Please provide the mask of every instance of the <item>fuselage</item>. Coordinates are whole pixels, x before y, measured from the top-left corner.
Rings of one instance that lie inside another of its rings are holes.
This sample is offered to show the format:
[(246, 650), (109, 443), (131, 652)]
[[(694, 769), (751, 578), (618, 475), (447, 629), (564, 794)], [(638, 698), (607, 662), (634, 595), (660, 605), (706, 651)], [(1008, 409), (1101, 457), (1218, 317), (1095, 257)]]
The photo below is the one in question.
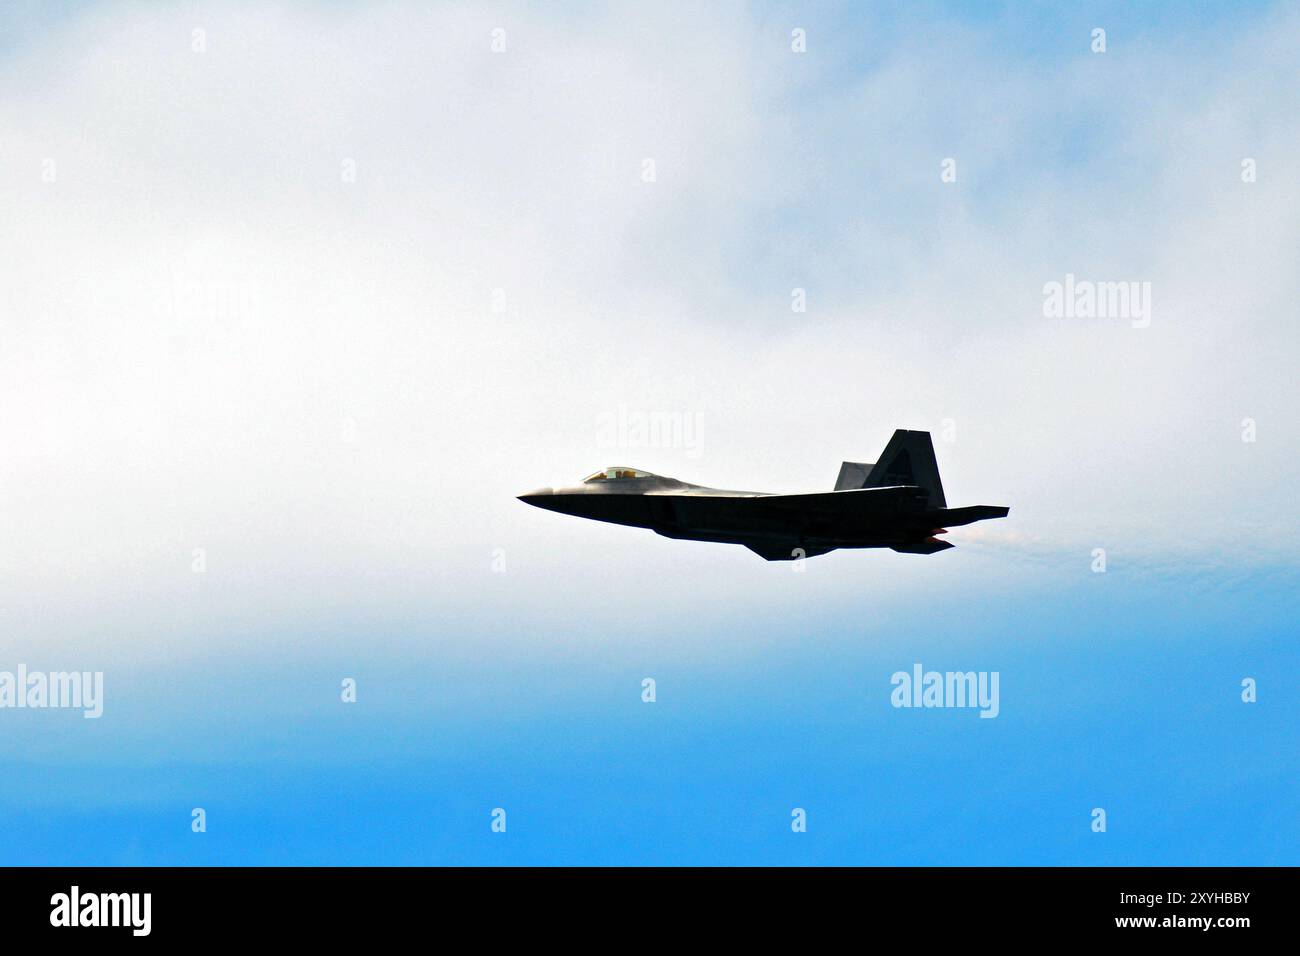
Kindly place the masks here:
[(520, 496), (524, 502), (551, 511), (627, 526), (648, 528), (669, 538), (742, 544), (768, 560), (792, 560), (843, 548), (887, 547), (905, 553), (933, 554), (953, 546), (936, 537), (950, 527), (1008, 515), (1007, 507), (994, 506), (948, 508), (929, 433), (896, 429), (876, 463), (843, 462), (834, 491), (795, 495), (716, 489), (617, 465), (600, 470), (571, 488), (545, 488)]
[(951, 546), (933, 537), (949, 526), (1000, 514), (975, 514), (972, 509), (931, 509), (924, 489), (908, 486), (892, 486), (801, 495), (779, 495), (762, 492), (716, 489), (628, 469), (607, 469), (607, 474), (634, 473), (634, 477), (594, 477), (572, 487), (539, 489), (519, 497), (526, 503), (547, 510), (610, 523), (650, 529), (670, 538), (742, 544), (771, 560), (804, 557), (837, 549), (883, 547), (928, 553)]

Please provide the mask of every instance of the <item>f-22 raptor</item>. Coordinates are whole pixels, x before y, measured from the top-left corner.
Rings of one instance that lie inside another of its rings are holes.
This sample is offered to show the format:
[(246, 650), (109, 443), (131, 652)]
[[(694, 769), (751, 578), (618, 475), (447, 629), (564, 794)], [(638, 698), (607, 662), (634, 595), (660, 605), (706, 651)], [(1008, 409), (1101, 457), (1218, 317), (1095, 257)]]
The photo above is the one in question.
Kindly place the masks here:
[(833, 492), (787, 495), (708, 488), (626, 467), (610, 467), (586, 477), (580, 485), (566, 488), (544, 488), (519, 496), (519, 500), (543, 509), (627, 526), (647, 528), (669, 538), (740, 544), (769, 561), (794, 560), (851, 548), (888, 548), (902, 553), (931, 554), (954, 547), (937, 537), (951, 527), (1007, 516), (1009, 507), (984, 505), (948, 509), (929, 432), (896, 430), (876, 463), (843, 462)]

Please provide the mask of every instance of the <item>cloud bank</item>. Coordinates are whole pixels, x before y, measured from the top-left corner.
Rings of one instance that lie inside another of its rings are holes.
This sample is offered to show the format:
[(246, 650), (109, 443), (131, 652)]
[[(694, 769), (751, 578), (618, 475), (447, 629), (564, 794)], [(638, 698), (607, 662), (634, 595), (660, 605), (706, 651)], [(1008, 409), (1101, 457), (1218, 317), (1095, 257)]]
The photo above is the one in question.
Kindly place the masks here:
[[(1088, 50), (1088, 25), (1037, 50), (1014, 22), (872, 13), (845, 30), (822, 18), (722, 5), (574, 12), (394, 4), (365, 10), (217, 5), (181, 12), (104, 6), (24, 32), (0, 62), (0, 243), (6, 296), (0, 328), (0, 585), (9, 653), (127, 634), (145, 648), (202, 620), (226, 637), (271, 620), (382, 612), (478, 621), (500, 612), (564, 615), (583, 592), (627, 613), (747, 602), (754, 607), (986, 586), (1087, 565), (1090, 548), (1108, 547), (1118, 568), (1295, 568), (1295, 386), (1300, 111), (1292, 64), (1300, 17), (1274, 12), (1156, 44), (1116, 18), (1105, 55)], [(717, 486), (789, 491), (831, 488), (840, 460), (872, 460), (896, 426), (950, 431), (937, 449), (951, 502), (1012, 505), (1005, 526), (952, 535), (962, 550), (925, 561), (849, 552), (818, 559), (803, 580), (740, 549), (710, 548), (528, 511), (513, 495), (618, 462)], [(1043, 316), (1043, 286), (1066, 277), (1151, 283), (1151, 323)], [(660, 446), (607, 447), (601, 424), (622, 413), (692, 421), (694, 437)], [(808, 52), (791, 52), (790, 29), (807, 28)]]

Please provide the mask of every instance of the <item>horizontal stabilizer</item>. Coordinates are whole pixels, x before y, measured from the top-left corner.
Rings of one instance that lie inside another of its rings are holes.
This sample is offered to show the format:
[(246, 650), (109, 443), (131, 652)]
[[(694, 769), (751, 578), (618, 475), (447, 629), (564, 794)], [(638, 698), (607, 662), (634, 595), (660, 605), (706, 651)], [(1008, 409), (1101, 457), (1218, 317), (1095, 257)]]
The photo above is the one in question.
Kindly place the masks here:
[(953, 548), (953, 544), (933, 537), (921, 542), (893, 546), (892, 550), (902, 553), (931, 554)]
[(965, 525), (978, 521), (1008, 517), (1009, 507), (978, 505), (952, 509), (944, 509), (934, 515), (941, 524), (954, 526)]

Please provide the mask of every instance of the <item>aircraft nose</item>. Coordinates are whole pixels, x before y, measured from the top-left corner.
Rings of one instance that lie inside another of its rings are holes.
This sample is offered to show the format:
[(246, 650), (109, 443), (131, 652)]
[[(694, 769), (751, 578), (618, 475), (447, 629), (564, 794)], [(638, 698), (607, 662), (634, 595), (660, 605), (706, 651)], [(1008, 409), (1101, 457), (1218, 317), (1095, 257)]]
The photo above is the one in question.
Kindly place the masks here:
[(536, 499), (543, 499), (554, 495), (554, 490), (550, 487), (544, 487), (519, 495), (517, 499), (529, 504), (540, 506), (541, 502)]

